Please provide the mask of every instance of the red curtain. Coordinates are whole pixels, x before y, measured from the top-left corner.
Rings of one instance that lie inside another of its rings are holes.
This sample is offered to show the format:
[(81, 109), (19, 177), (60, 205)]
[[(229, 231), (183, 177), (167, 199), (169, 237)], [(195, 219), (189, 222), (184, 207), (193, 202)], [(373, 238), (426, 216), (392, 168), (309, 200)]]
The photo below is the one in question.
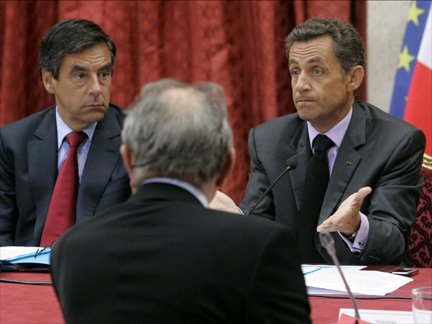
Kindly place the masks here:
[[(243, 196), (249, 170), (249, 157), (247, 147), (247, 138), (250, 128), (272, 118), (295, 111), (292, 101), (289, 76), (283, 44), (283, 40), (294, 26), (312, 17), (337, 17), (352, 22), (365, 41), (366, 21), (366, 1), (308, 1), (0, 1), (0, 127), (54, 104), (53, 98), (46, 93), (39, 78), (37, 59), (41, 37), (56, 23), (67, 18), (83, 18), (97, 22), (111, 37), (117, 45), (117, 59), (114, 70), (111, 101), (126, 108), (130, 106), (144, 84), (162, 78), (171, 77), (190, 82), (205, 80), (215, 82), (223, 86), (227, 96), (230, 122), (233, 128), (237, 159), (234, 171), (223, 190), (238, 203)], [(365, 99), (365, 85), (358, 94), (359, 99)]]

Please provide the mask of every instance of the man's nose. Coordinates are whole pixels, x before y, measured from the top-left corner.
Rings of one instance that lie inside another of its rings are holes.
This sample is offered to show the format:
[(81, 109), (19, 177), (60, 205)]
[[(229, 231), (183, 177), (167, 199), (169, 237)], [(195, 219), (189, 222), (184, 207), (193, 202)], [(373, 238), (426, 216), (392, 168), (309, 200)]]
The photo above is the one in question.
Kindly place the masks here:
[(95, 96), (96, 97), (100, 95), (101, 91), (101, 87), (99, 79), (97, 75), (93, 75), (89, 80), (89, 92), (91, 96)]
[(310, 90), (310, 81), (306, 73), (302, 72), (298, 75), (296, 82), (295, 83), (295, 90), (301, 92), (307, 91)]

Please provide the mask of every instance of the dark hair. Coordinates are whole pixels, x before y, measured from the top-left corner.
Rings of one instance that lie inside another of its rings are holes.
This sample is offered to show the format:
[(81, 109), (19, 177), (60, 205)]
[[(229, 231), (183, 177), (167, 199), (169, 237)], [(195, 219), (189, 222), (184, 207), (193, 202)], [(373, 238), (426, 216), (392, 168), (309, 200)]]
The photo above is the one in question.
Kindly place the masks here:
[(42, 80), (42, 69), (52, 73), (54, 78), (58, 79), (61, 64), (63, 57), (67, 54), (73, 54), (102, 43), (106, 44), (110, 52), (112, 66), (115, 62), (116, 48), (114, 43), (111, 39), (98, 25), (90, 21), (82, 19), (69, 19), (58, 23), (51, 28), (43, 37), (41, 43), (39, 55), (39, 73)]
[(353, 66), (359, 65), (364, 66), (364, 47), (360, 36), (351, 24), (340, 19), (324, 18), (314, 18), (308, 20), (304, 23), (295, 27), (289, 34), (285, 41), (286, 54), (289, 59), (289, 53), (293, 43), (297, 41), (304, 42), (323, 36), (329, 36), (333, 39), (335, 55), (340, 63), (344, 73), (348, 72)]

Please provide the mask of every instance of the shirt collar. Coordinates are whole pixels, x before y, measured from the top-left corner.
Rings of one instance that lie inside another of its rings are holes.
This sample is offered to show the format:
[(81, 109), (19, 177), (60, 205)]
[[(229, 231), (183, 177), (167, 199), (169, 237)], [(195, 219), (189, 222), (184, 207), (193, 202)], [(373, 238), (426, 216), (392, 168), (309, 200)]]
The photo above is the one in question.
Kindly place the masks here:
[(207, 199), (202, 191), (193, 185), (187, 182), (180, 180), (172, 178), (164, 177), (153, 177), (155, 178), (150, 178), (145, 180), (140, 183), (140, 185), (144, 185), (150, 183), (163, 183), (172, 185), (177, 186), (186, 190), (199, 200), (204, 207), (208, 208), (208, 203)]
[[(340, 148), (342, 142), (351, 120), (353, 107), (352, 106), (348, 113), (341, 121), (328, 131), (323, 134), (330, 138), (335, 144), (337, 148)], [(313, 152), (313, 141), (317, 135), (321, 134), (307, 121), (308, 132), (309, 136), (310, 146)]]
[[(60, 116), (58, 112), (58, 106), (56, 106), (56, 119), (58, 143), (58, 149), (60, 149), (64, 139), (69, 133), (73, 132), (73, 131), (63, 120)], [(84, 129), (83, 128), (83, 132), (85, 132), (88, 137), (89, 141), (91, 141), (94, 134), (95, 129), (97, 125), (97, 122), (94, 122)]]

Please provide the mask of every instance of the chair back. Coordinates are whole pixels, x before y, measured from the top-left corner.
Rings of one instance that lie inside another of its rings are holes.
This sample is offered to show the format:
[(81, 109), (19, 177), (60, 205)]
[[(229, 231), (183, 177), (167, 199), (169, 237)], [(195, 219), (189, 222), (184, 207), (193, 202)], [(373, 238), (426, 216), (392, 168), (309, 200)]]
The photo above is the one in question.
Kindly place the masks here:
[(409, 258), (412, 264), (417, 267), (432, 268), (432, 170), (424, 166), (422, 168), (422, 172), (424, 179), (424, 186), (422, 190), (417, 210), (417, 214), (415, 222), (412, 228), (409, 243)]

